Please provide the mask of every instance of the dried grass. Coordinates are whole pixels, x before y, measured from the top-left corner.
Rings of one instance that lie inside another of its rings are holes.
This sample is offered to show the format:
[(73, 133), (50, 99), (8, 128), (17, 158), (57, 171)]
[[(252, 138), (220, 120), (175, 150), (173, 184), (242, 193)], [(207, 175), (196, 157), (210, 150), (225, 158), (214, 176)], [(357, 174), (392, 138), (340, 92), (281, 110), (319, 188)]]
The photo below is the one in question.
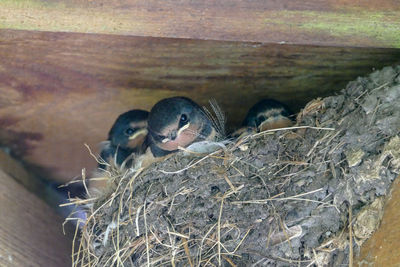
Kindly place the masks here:
[[(343, 261), (351, 266), (354, 247), (351, 222), (357, 215), (360, 206), (367, 206), (375, 199), (371, 193), (367, 200), (363, 194), (375, 186), (367, 179), (361, 180), (357, 176), (369, 162), (380, 158), (379, 152), (366, 158), (357, 166), (349, 167), (345, 152), (347, 148), (353, 149), (358, 145), (346, 136), (352, 129), (348, 114), (354, 113), (356, 120), (365, 119), (375, 142), (389, 142), (390, 136), (382, 134), (374, 122), (383, 116), (382, 103), (378, 102), (367, 117), (358, 104), (349, 110), (347, 99), (331, 98), (314, 100), (299, 114), (297, 126), (266, 131), (249, 135), (207, 155), (192, 154), (185, 156), (180, 153), (164, 161), (152, 165), (145, 169), (121, 169), (111, 166), (108, 172), (102, 173), (108, 180), (108, 188), (98, 196), (88, 191), (89, 199), (72, 199), (72, 204), (86, 207), (89, 216), (80, 230), (76, 229), (74, 241), (73, 266), (231, 266), (256, 265), (323, 266), (345, 253)], [(369, 89), (354, 83), (347, 88), (347, 96), (360, 103), (389, 84)], [(390, 186), (391, 173), (375, 182), (386, 183), (382, 195)], [(379, 168), (384, 164), (388, 171), (395, 173), (400, 171), (382, 159)], [(300, 215), (287, 216), (297, 211)], [(398, 135), (398, 128), (392, 136)], [(83, 180), (88, 180), (83, 172)]]

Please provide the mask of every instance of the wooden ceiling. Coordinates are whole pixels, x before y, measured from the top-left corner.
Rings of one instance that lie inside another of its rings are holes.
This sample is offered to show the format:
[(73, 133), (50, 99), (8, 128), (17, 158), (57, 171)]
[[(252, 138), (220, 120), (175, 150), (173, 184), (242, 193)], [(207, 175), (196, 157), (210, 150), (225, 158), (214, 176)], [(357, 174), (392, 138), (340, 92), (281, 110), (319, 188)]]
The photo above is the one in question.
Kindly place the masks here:
[(331, 95), (344, 87), (347, 82), (378, 68), (400, 62), (400, 45), (399, 24), (400, 6), (397, 0), (373, 1), (267, 1), (255, 0), (213, 1), (167, 0), (163, 1), (115, 0), (58, 0), (2, 0), (0, 7), (0, 145), (8, 149), (39, 175), (64, 182), (80, 175), (82, 167), (90, 171), (95, 168), (95, 162), (85, 147), (85, 143), (98, 153), (98, 143), (106, 138), (108, 131), (118, 114), (133, 108), (150, 109), (153, 104), (164, 97), (183, 95), (191, 97), (204, 106), (210, 98), (216, 98), (227, 114), (230, 128), (240, 124), (248, 108), (263, 96), (281, 100), (297, 110), (314, 97)]
[(400, 4), (398, 0), (291, 0), (205, 0), (199, 1), (185, 0), (23, 0), (1, 0), (0, 5), (0, 28), (64, 32), (78, 32), (178, 38), (203, 39), (296, 44), (363, 47), (400, 47), (400, 37), (398, 33), (400, 26)]

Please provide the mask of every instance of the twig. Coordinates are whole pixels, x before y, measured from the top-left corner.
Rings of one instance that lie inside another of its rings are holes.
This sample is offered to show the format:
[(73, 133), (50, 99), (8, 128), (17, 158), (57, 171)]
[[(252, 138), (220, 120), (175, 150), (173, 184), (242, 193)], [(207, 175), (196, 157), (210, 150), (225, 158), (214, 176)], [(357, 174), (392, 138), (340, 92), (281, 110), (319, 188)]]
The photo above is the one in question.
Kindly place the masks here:
[(200, 244), (199, 251), (199, 255), (198, 266), (200, 266), (200, 264), (202, 261), (202, 253), (203, 245), (205, 241), (206, 240), (208, 235), (209, 235), (216, 225), (215, 223), (206, 233), (202, 239)]
[(186, 170), (187, 170), (201, 162), (210, 157), (220, 151), (218, 150), (216, 151), (214, 151), (214, 152), (207, 155), (201, 159), (186, 167), (180, 170), (174, 171), (169, 171), (161, 170), (159, 171), (165, 174), (177, 174), (185, 171)]
[(221, 221), (223, 206), (224, 201), (225, 197), (224, 195), (221, 199), (221, 202), (219, 214), (217, 225), (217, 237), (218, 247), (217, 245), (218, 251), (218, 263), (220, 267), (221, 265)]
[(182, 243), (189, 262), (189, 265), (192, 267), (194, 267), (191, 257), (190, 252), (188, 245), (188, 241), (187, 238), (183, 237), (182, 238)]
[(231, 259), (224, 255), (221, 256), (231, 265), (229, 266), (236, 267), (238, 266), (235, 264), (234, 263)]
[(88, 149), (89, 153), (97, 162), (97, 163), (102, 164), (104, 163), (102, 162), (100, 162), (97, 156), (92, 153), (92, 151), (89, 146), (89, 144), (88, 146), (85, 142), (84, 146)]
[(144, 201), (143, 210), (144, 208), (144, 219), (145, 229), (146, 247), (146, 252), (147, 262), (147, 266), (150, 267), (150, 261), (149, 248), (148, 231), (147, 221), (146, 210), (146, 202), (147, 196), (151, 188), (152, 184), (151, 184), (148, 189)]
[(349, 203), (349, 267), (353, 267), (353, 249), (352, 232), (352, 207)]
[(304, 193), (293, 196), (282, 198), (276, 198), (279, 196), (285, 193), (283, 192), (278, 194), (270, 198), (257, 200), (240, 201), (236, 201), (230, 202), (233, 204), (252, 204), (250, 203), (256, 204), (260, 203), (260, 204), (264, 203), (268, 201), (274, 200), (283, 201), (281, 200), (295, 199), (299, 199), (299, 197), (315, 193), (320, 191), (324, 189), (322, 188), (319, 189)]
[(91, 196), (91, 195), (87, 187), (86, 182), (86, 170), (84, 167), (82, 170), (82, 183), (86, 192), (86, 193), (90, 198)]
[(144, 206), (139, 206), (137, 210), (135, 222), (136, 222), (136, 235), (137, 237), (140, 236), (139, 225), (139, 220), (140, 212), (143, 207)]
[(249, 228), (245, 235), (244, 236), (240, 241), (238, 245), (236, 247), (232, 253), (233, 254), (236, 252), (243, 242), (251, 230), (253, 228)]
[(252, 138), (272, 132), (282, 131), (287, 130), (304, 129), (308, 129), (323, 130), (333, 131), (336, 129), (334, 128), (319, 127), (309, 126), (295, 126), (293, 127), (287, 127), (274, 129), (268, 130), (258, 133), (244, 137), (245, 139)]
[[(79, 223), (77, 223), (76, 226), (74, 235), (72, 243), (72, 256), (71, 254), (72, 260), (72, 265), (76, 264), (75, 263), (74, 255), (75, 253), (75, 246), (77, 235), (78, 235)], [(78, 250), (77, 261), (79, 258), (80, 250)]]
[(73, 205), (78, 205), (78, 204), (80, 205), (91, 202), (92, 201), (96, 200), (96, 198), (91, 198), (89, 199), (77, 199), (71, 202), (67, 203), (60, 204), (59, 207), (63, 207)]
[(176, 232), (173, 232), (168, 230), (167, 233), (173, 235), (183, 238), (189, 239), (189, 236)]
[(232, 191), (236, 192), (238, 191), (237, 189), (233, 184), (228, 177), (226, 173), (224, 173), (223, 176), (225, 180), (228, 184), (230, 187)]

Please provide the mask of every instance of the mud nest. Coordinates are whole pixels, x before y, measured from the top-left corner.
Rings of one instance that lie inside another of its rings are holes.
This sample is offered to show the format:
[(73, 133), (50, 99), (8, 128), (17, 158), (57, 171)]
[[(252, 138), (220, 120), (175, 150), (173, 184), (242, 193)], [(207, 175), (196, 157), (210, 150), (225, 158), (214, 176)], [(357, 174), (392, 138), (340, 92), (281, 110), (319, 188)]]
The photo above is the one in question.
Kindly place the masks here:
[(378, 226), (383, 212), (384, 196), (388, 194), (392, 182), (398, 175), (400, 168), (400, 66), (395, 68), (388, 67), (352, 82), (338, 95), (312, 101), (297, 115), (297, 125), (291, 128), (272, 130), (246, 137), (208, 155), (198, 155), (179, 153), (162, 162), (158, 162), (145, 169), (114, 170), (103, 174), (109, 182), (108, 188), (100, 196), (81, 201), (88, 207), (88, 219), (77, 236), (74, 257), (74, 266), (252, 266), (335, 266), (348, 263), (364, 240), (368, 238)]

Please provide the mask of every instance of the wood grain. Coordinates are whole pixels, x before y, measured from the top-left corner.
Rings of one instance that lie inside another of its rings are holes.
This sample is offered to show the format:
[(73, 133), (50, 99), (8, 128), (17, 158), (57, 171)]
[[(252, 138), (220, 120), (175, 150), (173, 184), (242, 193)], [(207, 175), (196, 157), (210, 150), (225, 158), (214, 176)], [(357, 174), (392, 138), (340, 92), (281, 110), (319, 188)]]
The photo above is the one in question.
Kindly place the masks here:
[(398, 0), (371, 0), (367, 1), (331, 0), (286, 0), (276, 1), (254, 0), (206, 0), (202, 1), (182, 0), (116, 0), (112, 1), (106, 0), (1, 0), (0, 5), (0, 28), (51, 31), (120, 34), (124, 35), (164, 37), (262, 42), (340, 46), (373, 47), (400, 47), (400, 37), (398, 33), (400, 28), (400, 6)]
[(83, 167), (89, 174), (96, 164), (84, 146), (87, 142), (94, 152), (98, 152), (98, 143), (106, 138), (110, 127), (119, 114), (133, 108), (149, 109), (161, 98), (179, 95), (189, 96), (204, 106), (210, 98), (215, 98), (226, 112), (230, 129), (240, 124), (249, 108), (261, 98), (268, 97), (283, 101), (296, 111), (311, 99), (333, 94), (358, 76), (370, 73), (373, 69), (400, 62), (400, 49), (342, 48), (214, 41), (122, 36), (110, 35), (0, 30), (0, 144), (10, 148), (15, 156), (22, 159), (36, 174), (61, 181), (66, 181), (80, 175)]
[(52, 209), (27, 190), (10, 176), (0, 169), (0, 208), (1, 212), (0, 219), (0, 266), (55, 266), (59, 267), (71, 265), (71, 240), (62, 234), (62, 219), (54, 213)]
[(374, 266), (399, 266), (400, 262), (400, 215), (399, 211), (400, 201), (400, 182), (399, 177), (394, 181), (392, 188), (392, 192), (384, 208), (384, 215), (380, 226), (376, 232), (363, 244), (360, 257), (357, 259), (359, 267)]

